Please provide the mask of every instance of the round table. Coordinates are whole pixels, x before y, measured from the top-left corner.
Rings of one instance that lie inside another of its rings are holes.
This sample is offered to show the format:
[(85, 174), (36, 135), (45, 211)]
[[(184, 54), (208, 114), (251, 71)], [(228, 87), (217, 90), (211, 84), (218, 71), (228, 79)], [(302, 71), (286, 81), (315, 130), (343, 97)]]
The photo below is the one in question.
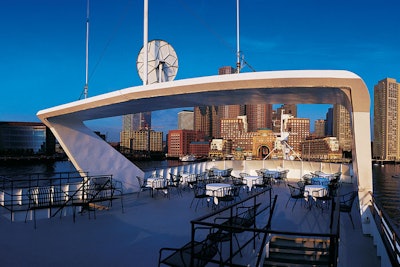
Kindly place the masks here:
[(211, 184), (206, 184), (206, 195), (213, 197), (214, 197), (214, 204), (217, 205), (218, 205), (218, 197), (221, 197), (225, 195), (229, 188), (233, 188), (231, 184), (221, 183), (209, 183)]
[(327, 187), (323, 185), (318, 185), (314, 184), (316, 185), (306, 185), (304, 189), (304, 196), (307, 201), (309, 196), (310, 196), (314, 198), (315, 201), (315, 197), (322, 197), (327, 195), (328, 191)]
[(245, 176), (244, 178), (243, 176), (243, 181), (247, 186), (249, 189), (250, 192), (251, 190), (253, 186), (253, 185), (258, 184), (262, 184), (263, 182), (263, 178), (259, 176)]

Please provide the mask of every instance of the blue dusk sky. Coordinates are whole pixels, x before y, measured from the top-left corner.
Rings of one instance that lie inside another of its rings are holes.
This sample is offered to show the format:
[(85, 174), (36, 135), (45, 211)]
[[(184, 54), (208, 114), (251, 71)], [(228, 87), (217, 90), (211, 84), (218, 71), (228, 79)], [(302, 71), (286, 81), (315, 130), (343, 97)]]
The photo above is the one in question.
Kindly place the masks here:
[[(400, 80), (400, 0), (274, 0), (240, 0), (240, 47), (245, 59), (254, 70), (259, 71), (277, 70), (330, 69), (350, 70), (363, 78), (370, 92), (371, 101), (373, 101), (373, 87), (379, 80), (389, 77)], [(36, 113), (40, 110), (77, 100), (82, 97), (85, 75), (86, 0), (2, 0), (0, 4), (0, 70), (1, 76), (0, 121), (38, 121)], [(149, 40), (160, 39), (167, 41), (174, 47), (179, 59), (179, 69), (176, 79), (215, 75), (221, 66), (236, 66), (236, 0), (171, 0), (167, 1), (149, 0)], [(90, 0), (89, 97), (128, 87), (142, 84), (136, 70), (136, 58), (143, 44), (143, 0)], [(118, 141), (122, 123), (122, 117), (86, 122), (92, 128), (106, 134), (109, 141)], [(166, 132), (177, 127), (177, 110), (153, 112), (152, 123), (155, 130)], [(325, 118), (328, 105), (299, 105), (299, 117), (311, 118), (311, 124), (317, 119)], [(253, 71), (247, 65), (242, 72)]]

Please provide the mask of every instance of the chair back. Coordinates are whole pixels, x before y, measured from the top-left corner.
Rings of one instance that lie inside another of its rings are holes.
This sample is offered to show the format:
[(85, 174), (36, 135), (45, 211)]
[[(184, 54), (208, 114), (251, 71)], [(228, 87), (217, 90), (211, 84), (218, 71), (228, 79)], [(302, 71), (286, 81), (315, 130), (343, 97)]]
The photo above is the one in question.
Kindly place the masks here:
[(357, 196), (357, 191), (352, 191), (354, 192), (351, 192), (342, 196), (341, 198), (340, 205), (340, 210), (343, 212), (350, 212), (351, 209), (353, 205), (354, 201)]
[(242, 214), (240, 217), (244, 219), (245, 219), (246, 223), (247, 221), (246, 225), (242, 225), (245, 226), (249, 226), (254, 223), (255, 217), (256, 217), (256, 213), (258, 208), (261, 204), (262, 203), (259, 203), (255, 205), (250, 207), (244, 212)]
[(139, 184), (139, 187), (143, 187), (144, 185), (144, 178), (140, 177), (141, 176), (136, 176), (137, 179)]
[(206, 189), (205, 184), (199, 183), (198, 184), (194, 184), (193, 187), (194, 195), (195, 199), (197, 197), (207, 196), (206, 193)]
[(203, 240), (201, 246), (201, 250), (196, 253), (196, 251), (194, 257), (197, 261), (197, 263), (195, 260), (195, 266), (204, 266), (208, 264), (210, 260), (212, 260), (219, 250), (218, 247), (218, 241), (216, 240), (207, 239)]
[(294, 186), (290, 184), (286, 185), (288, 186), (290, 192), (290, 196), (293, 197), (301, 196), (304, 195), (304, 187), (301, 188), (301, 187)]

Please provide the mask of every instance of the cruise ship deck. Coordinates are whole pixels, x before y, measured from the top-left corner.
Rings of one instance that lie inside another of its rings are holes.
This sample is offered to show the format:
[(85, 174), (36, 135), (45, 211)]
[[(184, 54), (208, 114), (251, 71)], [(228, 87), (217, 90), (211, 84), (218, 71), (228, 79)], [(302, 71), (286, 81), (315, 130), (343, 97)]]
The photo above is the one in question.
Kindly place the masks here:
[[(159, 250), (163, 247), (181, 247), (191, 240), (191, 221), (213, 211), (211, 205), (200, 203), (196, 211), (195, 205), (189, 208), (194, 195), (193, 189), (186, 188), (182, 192), (182, 197), (173, 190), (169, 198), (160, 193), (152, 197), (149, 192), (133, 193), (123, 196), (124, 213), (119, 201), (114, 201), (111, 209), (97, 210), (96, 217), (85, 212), (77, 216), (74, 223), (72, 216), (55, 217), (50, 219), (38, 219), (36, 230), (32, 221), (20, 221), (10, 222), (9, 215), (4, 209), (0, 209), (1, 236), (0, 241), (0, 261), (3, 266), (144, 266), (158, 266)], [(324, 231), (329, 225), (330, 212), (314, 207), (309, 209), (298, 202), (292, 211), (294, 202), (290, 201), (287, 207), (285, 207), (290, 194), (287, 185), (273, 185), (273, 194), (278, 196), (271, 226), (271, 230), (288, 231), (315, 232)], [(347, 214), (342, 213), (340, 217), (340, 234), (338, 266), (380, 266), (380, 261), (371, 237), (363, 235), (358, 208), (356, 202), (352, 209), (354, 224), (354, 230)], [(343, 183), (340, 188), (340, 194), (353, 190), (355, 185), (350, 183)], [(241, 261), (247, 261), (249, 257), (253, 257), (249, 262), (255, 259), (248, 250), (244, 249)], [(245, 198), (250, 195), (243, 189), (240, 197)], [(260, 200), (266, 199), (268, 194), (262, 194)], [(288, 183), (294, 183), (298, 181), (290, 179)], [(214, 263), (206, 266), (216, 266)], [(238, 235), (239, 241), (242, 236)]]

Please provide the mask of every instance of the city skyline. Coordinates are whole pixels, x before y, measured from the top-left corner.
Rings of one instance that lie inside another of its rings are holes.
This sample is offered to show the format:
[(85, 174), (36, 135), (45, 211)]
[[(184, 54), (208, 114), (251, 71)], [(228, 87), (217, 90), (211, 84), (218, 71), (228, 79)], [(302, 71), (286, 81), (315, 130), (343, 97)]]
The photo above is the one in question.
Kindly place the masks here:
[[(248, 0), (241, 1), (240, 20), (240, 47), (247, 63), (257, 71), (295, 69), (346, 69), (358, 74), (365, 82), (369, 89), (371, 102), (371, 120), (373, 116), (373, 87), (379, 81), (387, 77), (398, 79), (400, 52), (398, 48), (400, 18), (396, 11), (400, 4), (394, 1), (336, 1), (332, 4), (315, 1), (272, 1)], [(82, 94), (85, 81), (85, 56), (86, 0), (33, 1), (25, 0), (16, 1), (7, 0), (2, 2), (0, 21), (3, 25), (1, 49), (2, 55), (1, 74), (2, 99), (0, 121), (37, 121), (36, 111), (77, 100)], [(170, 43), (178, 54), (179, 68), (176, 80), (200, 76), (217, 75), (221, 66), (236, 66), (236, 1), (228, 0), (214, 2), (200, 1), (171, 0), (166, 5), (149, 0), (149, 39), (162, 39)], [(143, 1), (122, 0), (117, 3), (104, 1), (91, 1), (90, 15), (89, 76), (89, 97), (132, 86), (136, 86), (142, 83), (136, 71), (136, 57), (143, 44)], [(94, 129), (108, 135), (110, 141), (118, 140), (122, 125), (122, 117), (86, 122)], [(177, 114), (180, 109), (154, 112), (152, 124), (158, 127), (162, 126), (164, 132), (177, 127)], [(310, 122), (324, 118), (327, 108), (323, 105), (311, 108), (299, 106), (299, 117), (310, 118)], [(244, 66), (243, 72), (251, 71), (250, 66)]]

